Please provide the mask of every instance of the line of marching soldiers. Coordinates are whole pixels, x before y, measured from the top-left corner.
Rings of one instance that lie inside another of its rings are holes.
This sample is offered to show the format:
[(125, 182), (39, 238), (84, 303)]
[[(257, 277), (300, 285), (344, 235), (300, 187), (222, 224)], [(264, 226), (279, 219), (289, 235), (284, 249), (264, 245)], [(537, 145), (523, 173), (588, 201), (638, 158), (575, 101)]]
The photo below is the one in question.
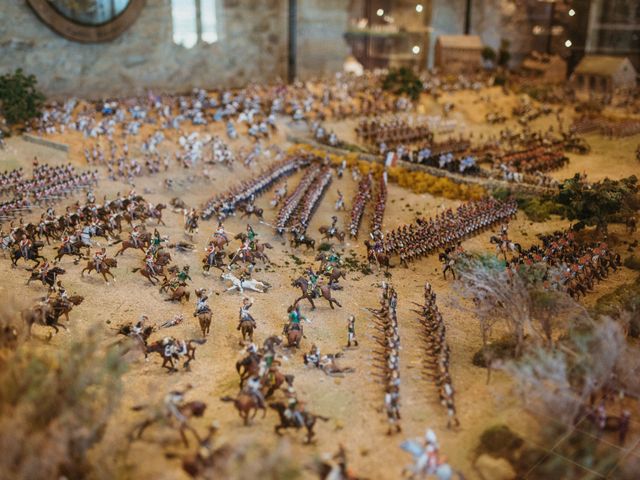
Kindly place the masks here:
[(396, 433), (401, 431), (400, 423), (400, 374), (399, 361), (400, 339), (398, 330), (397, 311), (397, 294), (394, 288), (383, 282), (382, 287), (381, 306), (379, 310), (371, 310), (377, 320), (378, 329), (384, 333), (384, 338), (374, 337), (384, 349), (380, 352), (383, 358), (383, 365), (381, 365), (383, 372), (385, 392), (384, 403), (387, 420), (389, 425), (388, 434)]
[(427, 281), (424, 287), (424, 302), (420, 311), (414, 310), (421, 316), (418, 320), (424, 327), (424, 334), (425, 366), (429, 372), (427, 374), (433, 381), (438, 390), (440, 402), (447, 410), (448, 420), (447, 427), (451, 429), (452, 425), (459, 426), (459, 421), (457, 417), (454, 399), (454, 391), (451, 377), (449, 372), (450, 350), (446, 340), (446, 328), (441, 314), (436, 304), (436, 295), (431, 286)]

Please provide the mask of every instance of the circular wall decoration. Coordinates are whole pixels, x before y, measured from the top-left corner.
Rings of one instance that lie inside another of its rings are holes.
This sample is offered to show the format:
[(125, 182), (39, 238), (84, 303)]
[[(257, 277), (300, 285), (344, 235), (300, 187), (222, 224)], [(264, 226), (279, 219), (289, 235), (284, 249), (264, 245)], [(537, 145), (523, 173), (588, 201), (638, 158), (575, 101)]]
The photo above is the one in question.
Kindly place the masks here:
[(26, 0), (30, 6), (41, 20), (54, 31), (68, 39), (79, 42), (92, 43), (109, 41), (120, 35), (136, 21), (147, 0)]

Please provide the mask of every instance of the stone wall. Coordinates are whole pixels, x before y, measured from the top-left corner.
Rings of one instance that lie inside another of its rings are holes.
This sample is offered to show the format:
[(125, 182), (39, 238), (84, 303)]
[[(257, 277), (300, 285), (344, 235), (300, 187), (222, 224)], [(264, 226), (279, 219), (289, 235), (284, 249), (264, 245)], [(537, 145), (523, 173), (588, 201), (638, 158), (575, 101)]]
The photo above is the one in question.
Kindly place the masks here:
[(114, 41), (102, 44), (82, 44), (67, 40), (52, 31), (39, 20), (23, 0), (2, 1), (0, 12), (0, 74), (22, 67), (26, 72), (35, 74), (43, 91), (51, 97), (73, 95), (96, 98), (105, 95), (125, 95), (142, 93), (148, 90), (182, 92), (195, 87), (240, 86), (252, 81), (272, 81), (286, 78), (287, 58), (287, 0), (218, 0), (218, 19), (220, 38), (214, 45), (199, 44), (190, 49), (174, 44), (172, 38), (171, 0), (147, 0), (147, 5), (134, 25)]
[(344, 37), (348, 24), (349, 12), (349, 0), (298, 0), (297, 30), (297, 77), (303, 80), (316, 76), (330, 75), (342, 70), (344, 61), (350, 52)]

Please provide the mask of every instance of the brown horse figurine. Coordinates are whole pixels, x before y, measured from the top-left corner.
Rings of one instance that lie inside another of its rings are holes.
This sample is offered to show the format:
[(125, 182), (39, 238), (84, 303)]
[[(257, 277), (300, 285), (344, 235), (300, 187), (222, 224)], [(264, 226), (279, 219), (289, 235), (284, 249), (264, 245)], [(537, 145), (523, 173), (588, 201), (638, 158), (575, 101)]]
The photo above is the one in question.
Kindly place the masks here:
[[(149, 245), (151, 240), (151, 232), (142, 232), (140, 236), (137, 241), (137, 246), (133, 241), (129, 240), (125, 240), (121, 241), (121, 246), (119, 251), (115, 255), (116, 257), (124, 253), (127, 249), (132, 248), (138, 249), (144, 252)], [(119, 241), (114, 243), (120, 243)]]
[(254, 323), (250, 320), (243, 320), (240, 324), (240, 329), (242, 336), (242, 342), (246, 341), (247, 336), (252, 344), (253, 342)]
[[(110, 271), (111, 268), (117, 268), (117, 260), (114, 258), (105, 258), (100, 267), (98, 273), (102, 274), (102, 275), (105, 280), (105, 282), (109, 283), (107, 275), (110, 275), (115, 283), (115, 277)], [(89, 260), (86, 267), (81, 271), (81, 276), (84, 276), (84, 272), (86, 271), (90, 274), (94, 270), (96, 270), (95, 260)]]
[(199, 323), (202, 333), (203, 337), (209, 334), (212, 318), (212, 314), (210, 310), (206, 311), (198, 313), (198, 319)]
[(332, 229), (327, 226), (321, 226), (318, 231), (323, 235), (323, 239), (329, 240), (335, 237), (339, 240), (340, 243), (344, 242), (345, 236), (344, 232), (337, 229), (338, 228)]
[(254, 419), (259, 409), (263, 411), (263, 419), (266, 415), (266, 408), (260, 405), (253, 395), (245, 392), (240, 392), (236, 398), (229, 396), (221, 397), (220, 400), (224, 402), (232, 402), (237, 410), (245, 426), (250, 424), (248, 423)]
[(374, 251), (373, 247), (369, 241), (365, 239), (364, 243), (367, 249), (367, 259), (370, 264), (375, 262), (379, 268), (385, 267), (385, 271), (389, 272), (388, 271), (391, 266), (390, 263), (390, 258), (387, 254), (380, 252)]
[[(292, 286), (301, 288), (302, 295), (299, 298), (295, 300), (294, 305), (297, 305), (300, 300), (306, 299), (310, 302), (313, 310), (315, 310), (315, 304), (312, 299), (316, 296), (314, 292), (309, 293), (308, 288), (308, 281), (304, 277), (300, 277), (292, 283)], [(331, 297), (331, 290), (329, 286), (323, 285), (318, 287), (321, 293), (322, 297), (328, 301), (331, 308), (334, 309), (333, 304), (334, 303), (341, 307), (342, 307), (340, 303), (336, 299)]]
[(305, 411), (300, 412), (304, 423), (301, 425), (292, 417), (290, 418), (286, 413), (287, 408), (285, 404), (281, 402), (272, 402), (268, 405), (279, 414), (280, 419), (280, 423), (275, 426), (275, 433), (279, 435), (281, 430), (284, 429), (294, 428), (297, 430), (304, 427), (307, 431), (306, 443), (309, 444), (313, 439), (314, 435), (314, 427), (317, 420), (329, 421), (329, 418), (322, 416), (313, 414), (309, 412)]
[(142, 267), (137, 267), (132, 269), (132, 272), (135, 273), (139, 271), (141, 275), (149, 280), (154, 287), (159, 281), (159, 276), (164, 276), (163, 267), (156, 265), (153, 273), (146, 264)]
[(242, 388), (246, 380), (252, 376), (258, 374), (259, 368), (260, 356), (254, 353), (248, 355), (241, 360), (236, 362), (236, 369), (240, 377), (240, 388)]
[(167, 301), (178, 301), (182, 304), (184, 299), (188, 302), (190, 298), (190, 293), (186, 287), (179, 286), (173, 290), (169, 293), (169, 297), (164, 300)]
[[(189, 445), (186, 435), (186, 431), (190, 431), (199, 442), (200, 438), (195, 429), (189, 425), (188, 420), (193, 417), (199, 418), (203, 416), (207, 406), (204, 402), (198, 401), (191, 401), (177, 407), (184, 420), (178, 422), (177, 428), (184, 444), (187, 448)], [(166, 421), (167, 415), (165, 411), (159, 411), (145, 420), (137, 424), (129, 434), (129, 439), (140, 439), (144, 431), (150, 426), (156, 423)], [(134, 407), (133, 410), (139, 410), (141, 407)]]
[[(147, 353), (157, 353), (162, 357), (163, 361), (161, 368), (167, 368), (170, 373), (177, 371), (174, 365), (174, 360), (178, 360), (175, 357), (166, 355), (165, 346), (162, 340), (155, 341), (147, 347)], [(186, 341), (186, 353), (178, 355), (180, 356), (184, 356), (186, 359), (183, 365), (184, 370), (189, 371), (191, 361), (195, 360), (195, 352), (196, 348), (195, 345), (201, 345), (205, 343), (206, 339), (191, 339)]]

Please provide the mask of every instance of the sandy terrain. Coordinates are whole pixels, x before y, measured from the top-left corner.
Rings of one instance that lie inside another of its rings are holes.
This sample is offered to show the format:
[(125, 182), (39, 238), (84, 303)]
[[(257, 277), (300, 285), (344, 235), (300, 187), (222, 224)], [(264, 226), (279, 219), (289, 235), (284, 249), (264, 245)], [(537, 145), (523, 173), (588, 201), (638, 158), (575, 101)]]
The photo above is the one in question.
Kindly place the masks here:
[[(289, 443), (292, 453), (302, 465), (318, 454), (335, 451), (338, 443), (346, 445), (352, 470), (371, 479), (396, 479), (411, 458), (398, 448), (403, 439), (422, 435), (428, 426), (437, 432), (444, 455), (471, 480), (478, 477), (471, 464), (479, 433), (491, 425), (506, 423), (535, 442), (536, 424), (523, 412), (506, 376), (497, 372), (487, 387), (485, 370), (472, 366), (471, 358), (481, 344), (476, 320), (453, 307), (451, 283), (443, 280), (436, 255), (405, 268), (392, 268), (390, 278), (399, 293), (399, 315), (403, 348), (401, 353), (403, 434), (386, 437), (382, 387), (372, 364), (377, 349), (371, 317), (365, 307), (377, 307), (381, 274), (349, 273), (343, 290), (334, 294), (344, 307), (332, 310), (322, 301), (314, 312), (303, 302), (303, 311), (312, 322), (304, 325), (307, 339), (303, 341), (302, 352), (316, 342), (324, 353), (344, 351), (348, 314), (356, 315), (356, 329), (360, 342), (359, 348), (346, 350), (340, 364), (355, 367), (357, 372), (335, 379), (303, 366), (301, 351), (285, 353), (282, 370), (295, 375), (297, 392), (309, 410), (331, 417), (331, 421), (317, 426), (317, 443), (304, 447), (302, 434), (286, 433), (282, 441)], [(123, 444), (125, 436), (141, 415), (129, 410), (134, 404), (159, 402), (167, 391), (190, 384), (195, 387), (188, 397), (209, 403), (205, 416), (193, 424), (202, 432), (213, 419), (220, 423), (220, 440), (233, 443), (254, 442), (275, 447), (278, 437), (272, 432), (277, 418), (273, 411), (244, 428), (231, 405), (220, 402), (219, 396), (236, 394), (238, 378), (233, 365), (242, 355), (236, 324), (242, 295), (226, 292), (217, 272), (206, 278), (200, 268), (203, 248), (215, 227), (214, 221), (201, 222), (200, 233), (194, 238), (199, 250), (191, 254), (172, 253), (177, 265), (191, 265), (192, 288), (204, 287), (215, 292), (209, 299), (215, 317), (207, 343), (199, 348), (191, 371), (168, 374), (160, 368), (159, 357), (135, 358), (124, 378), (125, 387), (120, 407), (112, 418), (102, 443), (91, 453), (97, 458)], [(182, 338), (200, 338), (199, 328), (192, 315), (195, 300), (183, 305), (170, 303), (142, 277), (130, 271), (141, 264), (141, 253), (127, 251), (119, 261), (115, 283), (107, 285), (95, 275), (80, 277), (82, 265), (74, 266), (67, 256), (61, 263), (68, 273), (62, 279), (68, 291), (86, 296), (85, 302), (71, 313), (70, 331), (58, 335), (42, 348), (66, 348), (72, 340), (81, 338), (91, 329), (97, 329), (105, 346), (115, 342), (115, 327), (145, 314), (158, 324), (182, 311), (186, 320), (183, 325), (154, 333), (152, 340), (169, 334)], [(436, 390), (423, 375), (419, 328), (410, 302), (421, 302), (423, 282), (431, 281), (447, 326), (447, 337), (452, 353), (451, 365), (461, 428), (447, 431), (445, 409), (438, 404)], [(257, 341), (281, 332), (288, 306), (300, 293), (290, 285), (313, 260), (312, 254), (285, 244), (269, 226), (251, 222), (261, 239), (275, 246), (268, 252), (274, 268), (257, 270), (254, 276), (274, 285), (269, 294), (251, 294), (255, 301), (252, 311), (258, 322)], [(166, 202), (175, 195), (196, 207), (215, 193), (255, 173), (237, 164), (232, 170), (213, 166), (216, 179), (210, 182), (198, 175), (198, 171), (185, 171), (174, 166), (167, 174), (136, 179), (136, 190), (151, 202)], [(161, 446), (172, 452), (185, 452), (176, 433), (161, 426), (148, 429), (143, 440), (133, 443), (118, 469), (120, 478), (187, 479), (176, 460), (164, 459)], [(638, 138), (616, 141), (588, 137), (594, 151), (588, 156), (572, 156), (569, 166), (553, 175), (559, 178), (584, 170), (594, 180), (607, 174), (616, 178), (638, 172), (637, 163), (628, 158)], [(458, 202), (412, 193), (391, 184), (384, 226), (390, 229)], [(63, 154), (12, 138), (8, 149), (0, 153), (0, 168), (12, 168), (19, 159), (30, 161), (33, 155), (53, 163), (65, 160)], [(22, 284), (28, 275), (23, 265), (11, 270), (8, 260), (0, 263), (0, 274), (12, 280), (2, 287), (5, 298), (34, 299), (46, 293), (42, 286)], [(348, 207), (356, 185), (349, 174), (333, 182), (308, 231), (318, 239), (317, 228), (329, 223), (338, 189), (344, 192)], [(454, 94), (457, 107), (455, 114), (475, 131), (489, 133), (503, 128), (476, 125), (484, 120), (483, 105), (474, 103), (472, 94)], [(567, 226), (567, 222), (556, 220), (542, 224), (528, 222), (521, 213), (509, 229), (514, 240), (529, 246), (538, 234)], [(182, 215), (167, 211), (161, 233), (174, 241), (182, 239)], [(591, 300), (634, 277), (631, 271), (623, 269), (589, 294)], [(52, 137), (71, 145), (70, 160), (81, 166), (83, 141), (76, 133)], [(102, 180), (96, 192), (97, 198), (129, 190), (127, 184)], [(466, 250), (490, 249), (488, 232), (464, 242)], [(339, 249), (363, 259), (364, 249), (360, 242), (348, 241)], [(234, 217), (225, 222), (226, 230), (235, 233), (244, 229), (247, 222)], [(275, 212), (268, 207), (269, 193), (256, 203), (265, 209), (266, 223), (273, 221)], [(169, 192), (163, 185), (164, 178), (173, 178), (177, 187)], [(500, 99), (500, 107), (510, 110), (515, 99)], [(290, 192), (295, 187), (299, 174), (287, 180)], [(425, 113), (438, 110), (434, 103), (425, 104)], [(340, 138), (348, 124), (335, 125)], [(348, 213), (339, 214), (341, 226), (346, 223)], [(37, 334), (44, 338), (45, 331), (37, 328)], [(368, 232), (366, 217), (363, 232)], [(297, 265), (294, 255), (303, 261)]]

